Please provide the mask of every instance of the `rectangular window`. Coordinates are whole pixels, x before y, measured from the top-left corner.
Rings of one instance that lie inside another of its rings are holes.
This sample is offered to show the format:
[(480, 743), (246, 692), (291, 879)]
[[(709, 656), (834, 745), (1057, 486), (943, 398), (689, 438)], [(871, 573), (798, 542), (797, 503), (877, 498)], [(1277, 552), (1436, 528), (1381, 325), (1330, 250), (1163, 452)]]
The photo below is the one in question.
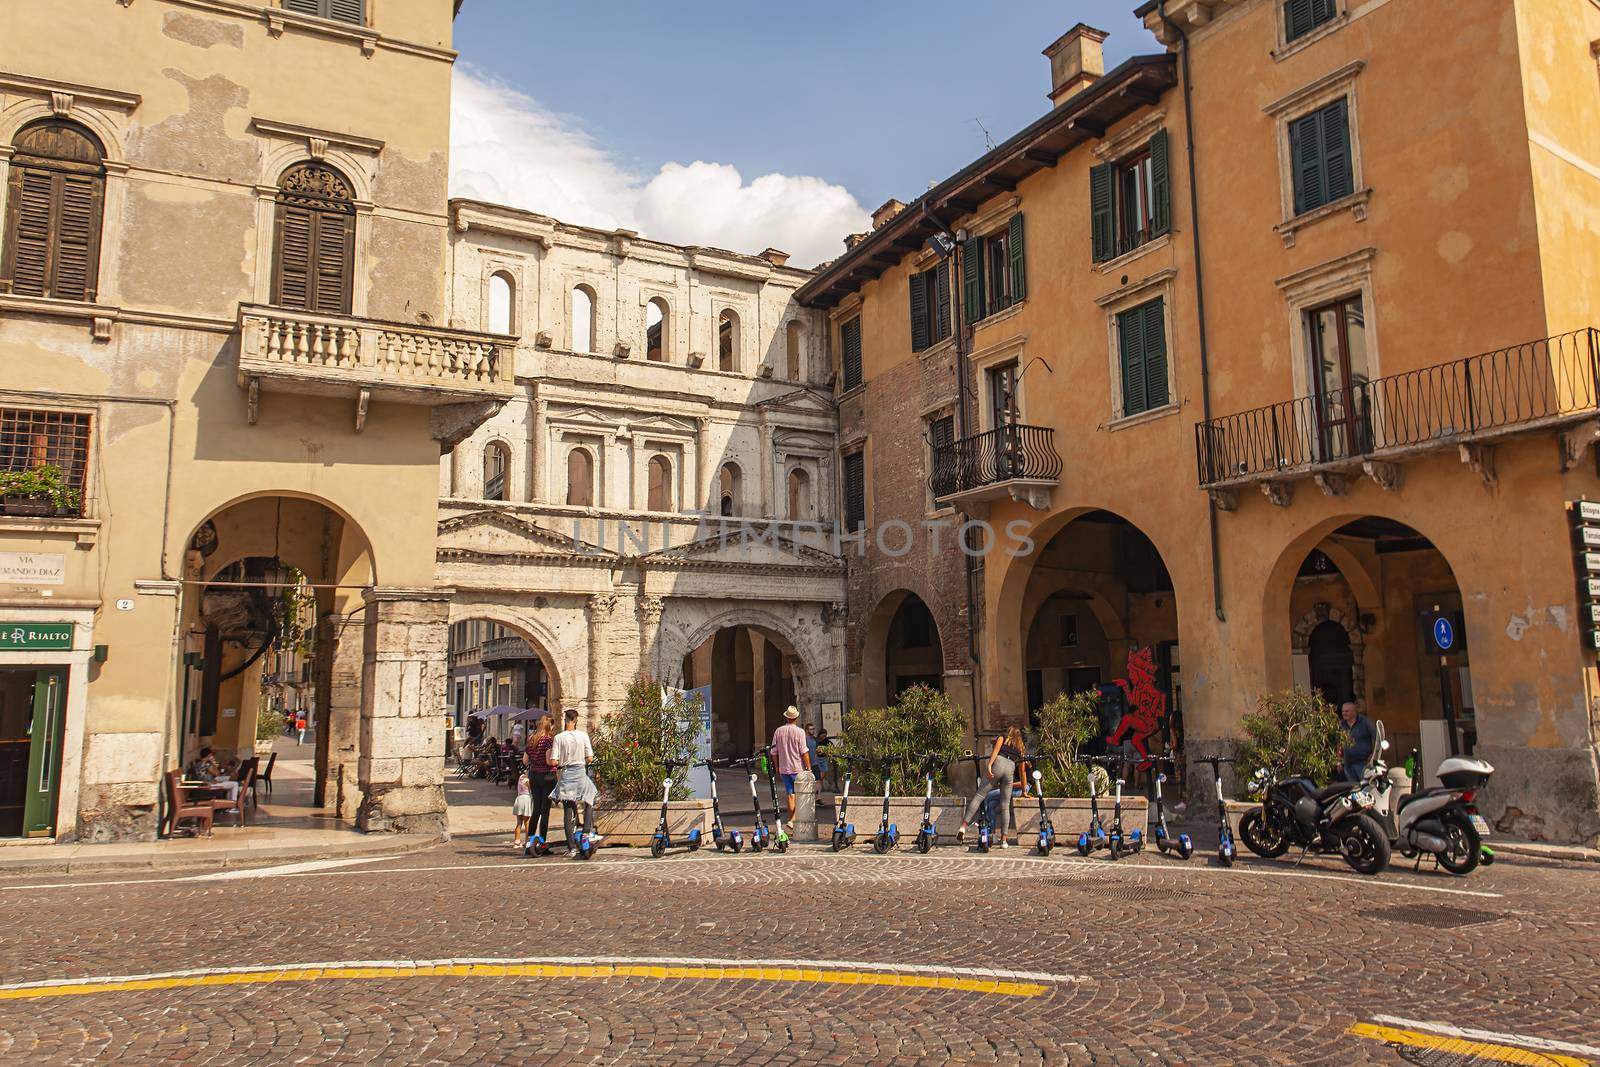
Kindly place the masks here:
[(1091, 170), (1091, 202), (1093, 257), (1096, 262), (1108, 261), (1133, 250), (1171, 230), (1169, 143), (1167, 131), (1159, 130), (1144, 147), (1124, 159), (1099, 165)]
[(1319, 109), (1289, 123), (1290, 153), (1293, 181), (1295, 215), (1304, 214), (1353, 194), (1355, 190), (1349, 124), (1349, 102), (1347, 97), (1342, 97)]
[(843, 457), (844, 506), (844, 524), (847, 532), (854, 532), (865, 528), (865, 487), (864, 452), (857, 451)]
[(283, 7), (288, 10), (356, 24), (365, 24), (364, 0), (283, 0)]
[(83, 515), (91, 420), (90, 414), (8, 407), (0, 409), (0, 472), (10, 475), (3, 499), (6, 514), (77, 516)]
[(1017, 422), (1019, 418), (1017, 391), (1018, 379), (1018, 368), (1016, 362), (1011, 362), (989, 370), (986, 375), (988, 388), (990, 427), (995, 428)]
[(1333, 19), (1337, 13), (1336, 0), (1284, 0), (1285, 28), (1285, 43), (1291, 42)]
[(1002, 233), (986, 239), (984, 243), (986, 262), (985, 289), (988, 297), (986, 315), (991, 315), (1010, 307), (1013, 302), (1010, 284), (1008, 234)]
[(948, 447), (954, 443), (954, 417), (950, 415), (945, 415), (934, 419), (929, 424), (928, 435), (931, 447), (936, 450)]
[(1117, 319), (1122, 387), (1122, 417), (1128, 417), (1165, 406), (1169, 403), (1168, 369), (1164, 321), (1164, 298), (1159, 298), (1118, 313)]
[(862, 356), (862, 342), (860, 317), (855, 317), (843, 323), (840, 328), (841, 365), (843, 388), (846, 392), (860, 385), (863, 377)]
[(948, 264), (942, 263), (934, 268), (912, 275), (910, 279), (910, 309), (912, 344), (913, 351), (922, 351), (948, 338), (951, 334), (951, 295)]
[(1306, 311), (1306, 324), (1318, 426), (1319, 455), (1325, 460), (1363, 454), (1370, 450), (1371, 439), (1369, 383), (1370, 379), (1363, 299), (1358, 294)]
[(963, 314), (967, 322), (974, 323), (1024, 300), (1027, 296), (1023, 215), (1019, 213), (1012, 217), (1004, 230), (998, 233), (969, 239), (962, 247)]

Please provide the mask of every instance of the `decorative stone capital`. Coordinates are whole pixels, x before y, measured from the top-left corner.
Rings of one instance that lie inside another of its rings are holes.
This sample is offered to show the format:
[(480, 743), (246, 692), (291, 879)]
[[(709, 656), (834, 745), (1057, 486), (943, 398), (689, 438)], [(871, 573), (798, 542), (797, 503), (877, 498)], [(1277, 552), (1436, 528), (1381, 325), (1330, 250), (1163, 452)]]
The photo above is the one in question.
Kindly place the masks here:
[(592, 622), (600, 624), (610, 621), (617, 599), (616, 593), (601, 593), (588, 596), (587, 605)]
[(664, 612), (665, 606), (665, 599), (658, 596), (643, 596), (638, 602), (640, 615), (645, 624), (652, 626), (658, 624)]

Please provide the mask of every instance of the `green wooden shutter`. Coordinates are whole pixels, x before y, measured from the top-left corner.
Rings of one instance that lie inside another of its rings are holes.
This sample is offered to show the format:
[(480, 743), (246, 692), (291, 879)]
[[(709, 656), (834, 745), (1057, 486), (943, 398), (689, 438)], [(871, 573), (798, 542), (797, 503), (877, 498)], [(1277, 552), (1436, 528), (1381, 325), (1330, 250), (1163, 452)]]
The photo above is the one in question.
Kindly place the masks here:
[(911, 336), (913, 352), (920, 352), (929, 347), (930, 343), (928, 316), (929, 316), (929, 300), (928, 283), (931, 279), (931, 274), (927, 272), (912, 274), (909, 279)]
[(45, 296), (49, 286), (52, 215), (54, 200), (54, 175), (47, 171), (13, 164), (10, 175), (4, 253), (4, 279), (10, 292), (22, 295)]
[(1316, 25), (1312, 20), (1312, 0), (1285, 0), (1285, 41), (1292, 41), (1310, 31)]
[(322, 6), (319, 0), (283, 0), (283, 6), (286, 10), (315, 15), (322, 15)]
[(324, 16), (334, 19), (359, 24), (365, 24), (363, 0), (326, 0)]
[(861, 327), (859, 318), (853, 318), (842, 325), (840, 330), (842, 363), (843, 387), (846, 391), (861, 384), (862, 374)]
[(856, 452), (844, 457), (844, 486), (845, 492), (844, 509), (845, 526), (847, 531), (857, 531), (865, 526), (864, 459), (864, 453)]
[(1008, 239), (1012, 288), (1012, 303), (1024, 301), (1027, 291), (1026, 280), (1023, 214), (1019, 212), (1011, 218), (1009, 224)]
[(1322, 139), (1323, 130), (1320, 114), (1314, 113), (1291, 122), (1289, 129), (1292, 178), (1294, 186), (1294, 207), (1297, 215), (1313, 210), (1326, 202), (1323, 169), (1324, 151)]
[(947, 260), (935, 270), (935, 309), (934, 342), (942, 341), (950, 336), (952, 331), (951, 320), (951, 262)]
[(1164, 327), (1164, 299), (1159, 298), (1143, 306), (1141, 327), (1145, 385), (1145, 410), (1152, 410), (1166, 405), (1169, 401), (1168, 367)]
[(1354, 193), (1348, 113), (1348, 98), (1341, 98), (1320, 111), (1325, 202), (1333, 202)]
[(1149, 147), (1151, 159), (1153, 214), (1152, 236), (1159, 236), (1170, 232), (1172, 223), (1171, 191), (1168, 132), (1163, 128), (1152, 137)]
[(962, 249), (964, 319), (966, 323), (975, 323), (985, 317), (983, 260), (984, 256), (984, 240), (976, 237), (963, 242)]
[(1119, 349), (1122, 379), (1122, 416), (1129, 416), (1141, 413), (1145, 408), (1145, 394), (1146, 390), (1142, 308), (1133, 308), (1118, 314)]
[(1092, 231), (1093, 258), (1094, 262), (1105, 262), (1115, 257), (1116, 238), (1114, 212), (1114, 194), (1115, 166), (1109, 162), (1092, 168), (1090, 174), (1091, 227)]

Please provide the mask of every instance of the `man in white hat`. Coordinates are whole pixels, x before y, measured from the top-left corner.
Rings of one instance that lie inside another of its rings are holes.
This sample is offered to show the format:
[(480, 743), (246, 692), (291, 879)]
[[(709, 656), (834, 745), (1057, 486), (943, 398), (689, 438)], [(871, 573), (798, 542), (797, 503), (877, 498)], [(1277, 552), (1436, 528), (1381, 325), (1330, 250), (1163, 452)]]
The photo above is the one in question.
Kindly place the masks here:
[(790, 822), (794, 821), (796, 812), (795, 787), (797, 777), (802, 771), (810, 773), (811, 767), (806, 734), (798, 723), (799, 713), (796, 707), (791, 705), (784, 712), (785, 723), (776, 730), (772, 742), (772, 756), (777, 760), (777, 770), (786, 790), (788, 818)]

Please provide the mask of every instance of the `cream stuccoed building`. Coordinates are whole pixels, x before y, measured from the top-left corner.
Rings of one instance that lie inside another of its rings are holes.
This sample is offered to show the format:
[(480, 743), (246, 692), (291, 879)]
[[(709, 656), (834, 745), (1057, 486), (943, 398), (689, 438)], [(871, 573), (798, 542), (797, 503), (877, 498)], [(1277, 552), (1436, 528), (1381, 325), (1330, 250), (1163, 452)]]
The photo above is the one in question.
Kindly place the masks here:
[(482, 619), (513, 636), (484, 643), (486, 668), (537, 662), (526, 704), (580, 708), (591, 722), (616, 707), (631, 679), (645, 673), (668, 684), (712, 688), (714, 750), (746, 754), (770, 735), (790, 702), (814, 717), (822, 702), (844, 699), (844, 562), (835, 529), (835, 410), (823, 319), (794, 301), (794, 291), (810, 277), (773, 248), (758, 256), (660, 243), (625, 230), (596, 230), (492, 204), (452, 200), (449, 293), (452, 328), (517, 338), (513, 397), (440, 462), (437, 585), (455, 590), (449, 611), (453, 634)]

